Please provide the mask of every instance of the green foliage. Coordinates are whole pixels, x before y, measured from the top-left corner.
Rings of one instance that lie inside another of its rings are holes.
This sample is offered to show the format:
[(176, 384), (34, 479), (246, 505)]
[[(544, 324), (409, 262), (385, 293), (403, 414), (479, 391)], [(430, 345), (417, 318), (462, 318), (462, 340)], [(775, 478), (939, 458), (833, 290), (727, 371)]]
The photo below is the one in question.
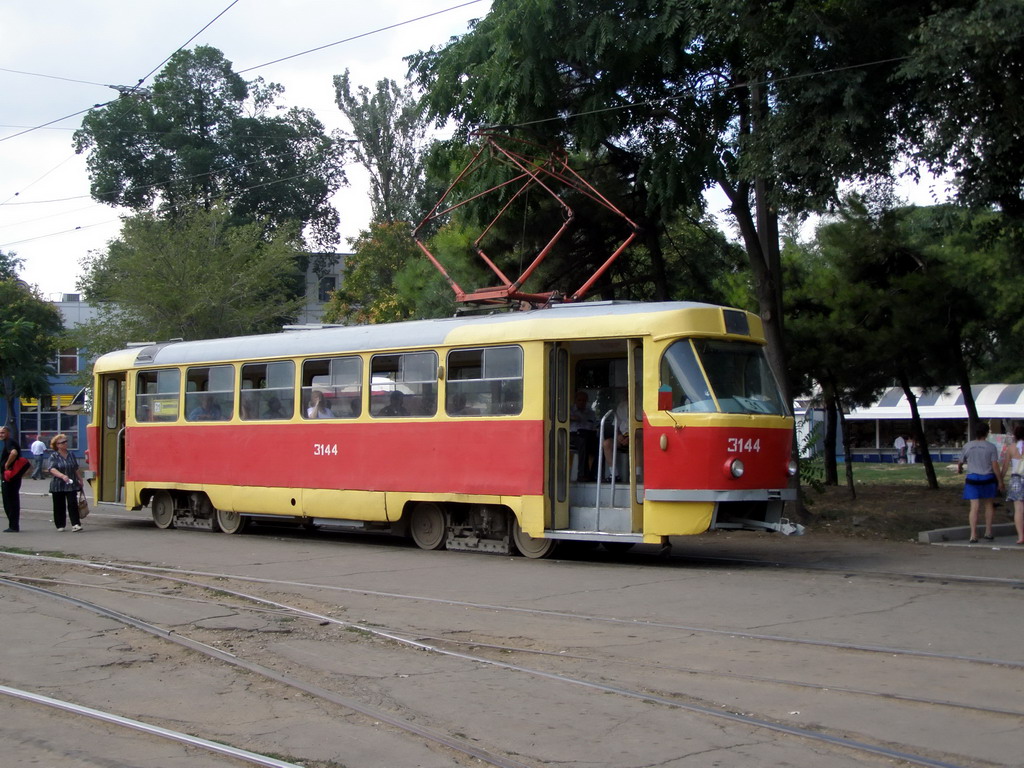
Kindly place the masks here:
[[(805, 435), (799, 447), (799, 474), (801, 490), (810, 488), (820, 494), (824, 492), (825, 484), (825, 463), (823, 455), (815, 450), (822, 439), (822, 422), (815, 422), (812, 428)], [(805, 504), (811, 504), (806, 495), (803, 499)]]
[(236, 224), (259, 221), (270, 230), (298, 225), (305, 228), (309, 241), (320, 248), (338, 243), (338, 216), (328, 200), (345, 180), (341, 167), (342, 146), (329, 137), (310, 110), (293, 108), (277, 115), (269, 113), (282, 87), (242, 79), (216, 48), (202, 46), (176, 52), (155, 80), (151, 92), (144, 89), (89, 111), (73, 140), (77, 153), (87, 152), (92, 194), (96, 200), (141, 212), (154, 207), (165, 218), (189, 215), (193, 207), (227, 206)]
[(126, 219), (120, 240), (112, 242), (105, 253), (95, 254), (84, 263), (85, 275), (78, 284), (89, 300), (98, 303), (100, 317), (75, 329), (79, 344), (97, 354), (122, 347), (129, 341), (210, 338), (275, 331), (295, 316), (300, 300), (286, 298), (295, 280), (298, 236), (294, 230), (283, 226), (268, 238), (262, 221), (244, 225), (232, 224), (228, 211), (215, 207), (211, 210), (198, 209), (168, 222), (149, 212)]
[(1024, 5), (1017, 0), (977, 0), (973, 2), (943, 3), (945, 7), (927, 19), (915, 35), (916, 47), (900, 70), (901, 79), (916, 85), (915, 96), (903, 105), (910, 117), (908, 141), (918, 157), (938, 173), (953, 171), (962, 201), (969, 206), (997, 205), (1016, 220), (1024, 219), (1024, 146), (1019, 129), (1024, 122)]
[[(656, 291), (668, 283), (663, 224), (681, 210), (701, 205), (703, 191), (716, 184), (725, 192), (744, 244), (752, 275), (751, 286), (764, 320), (773, 365), (781, 375), (786, 369), (782, 348), (783, 278), (777, 243), (777, 211), (784, 206), (801, 210), (831, 203), (841, 182), (891, 173), (905, 114), (896, 109), (914, 86), (893, 80), (894, 63), (912, 49), (911, 33), (933, 9), (932, 0), (913, 0), (897, 4), (875, 0), (802, 0), (786, 3), (752, 3), (741, 0), (596, 0), (584, 4), (559, 0), (500, 0), (468, 33), (441, 47), (409, 58), (425, 94), (425, 106), (438, 121), (453, 120), (461, 137), (484, 125), (527, 126), (537, 137), (606, 159), (630, 185), (631, 213), (640, 225)], [(636, 285), (626, 261), (616, 271), (619, 285)], [(734, 275), (722, 288), (732, 293), (741, 287)]]
[(23, 264), (24, 260), (16, 256), (13, 252), (7, 253), (0, 251), (0, 280), (17, 280), (19, 271)]
[(405, 320), (414, 316), (416, 304), (415, 296), (400, 292), (396, 284), (397, 276), (422, 256), (412, 237), (407, 223), (374, 222), (356, 238), (350, 242), (354, 252), (347, 257), (343, 272), (341, 288), (333, 293), (323, 312), (323, 321), (328, 322), (353, 323), (381, 323)]
[[(63, 320), (57, 308), (40, 297), (34, 290), (11, 278), (2, 278), (0, 282), (0, 304), (4, 309), (0, 327), (0, 394), (6, 402), (8, 415), (15, 413), (15, 403), (20, 396), (37, 397), (50, 393), (48, 377), (55, 373), (52, 365), (56, 351), (63, 341)], [(13, 256), (4, 256), (0, 261), (5, 266), (12, 263)]]
[(375, 222), (412, 222), (422, 214), (416, 197), (423, 186), (423, 168), (420, 155), (427, 125), (421, 115), (420, 107), (409, 86), (402, 88), (393, 80), (379, 80), (375, 92), (361, 85), (353, 95), (348, 69), (344, 74), (334, 76), (336, 103), (353, 126), (352, 152), (357, 160), (370, 174), (372, 217)]

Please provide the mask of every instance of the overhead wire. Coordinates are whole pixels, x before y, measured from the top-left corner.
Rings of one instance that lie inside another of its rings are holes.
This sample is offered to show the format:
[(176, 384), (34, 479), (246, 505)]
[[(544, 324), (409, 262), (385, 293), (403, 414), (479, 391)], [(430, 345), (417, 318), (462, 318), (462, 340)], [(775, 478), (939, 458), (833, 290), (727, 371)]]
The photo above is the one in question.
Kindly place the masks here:
[(106, 84), (91, 81), (33, 72), (2, 67), (0, 67), (0, 72), (5, 72), (43, 78), (59, 80), (69, 82), (84, 84), (94, 85), (106, 88)]
[[(132, 87), (124, 89), (118, 88), (119, 97), (137, 91), (145, 81), (166, 64), (173, 55), (181, 50), (219, 19), (240, 0), (233, 0), (226, 7), (142, 78)], [(0, 138), (0, 142), (17, 137), (89, 111), (110, 104), (111, 100), (44, 124), (26, 129), (15, 134)], [(116, 87), (106, 84), (101, 84), (95, 82), (29, 72), (25, 71), (0, 68), (4, 71), (15, 73), (94, 85), (101, 85), (105, 87)], [(36, 240), (59, 234), (76, 231), (98, 225), (98, 224), (78, 226), (71, 230), (21, 240), (6, 244), (7, 246)], [(23, 189), (29, 188), (68, 161), (69, 157), (48, 171)], [(20, 195), (23, 190), (18, 190), (0, 205), (7, 204), (12, 199)]]
[(136, 88), (151, 77), (154, 73), (158, 71), (177, 53), (194, 40), (208, 28), (218, 20), (240, 0), (232, 0), (232, 2), (186, 41), (142, 78), (138, 82)]
[(323, 50), (331, 47), (397, 28), (469, 6), (484, 1), (482, 0), (470, 0), (466, 2), (417, 17), (359, 34), (331, 43), (326, 44), (310, 49), (240, 70), (237, 74), (242, 74), (257, 69)]
[[(468, 0), (468, 1), (430, 13), (378, 28), (334, 42), (323, 45), (240, 70), (237, 73), (240, 74), (312, 53), (369, 36), (401, 27), (478, 3), (483, 0)], [(222, 16), (239, 1), (232, 0), (232, 2), (210, 21), (144, 77), (140, 79), (136, 85), (124, 91), (129, 93), (137, 88), (163, 66), (176, 53), (185, 47)], [(115, 100), (111, 100), (49, 122), (42, 125), (31, 127), (6, 137), (0, 137), (0, 142), (34, 131), (96, 108), (101, 108), (108, 105)], [(35, 238), (0, 245), (2, 247), (44, 238), (49, 235), (42, 235)], [(60, 202), (82, 198), (90, 196), (76, 196), (73, 197), (41, 202)], [(15, 193), (12, 197), (0, 205), (12, 204), (8, 202), (21, 193)], [(38, 75), (44, 77), (57, 77), (24, 72), (17, 71), (22, 74)], [(76, 81), (89, 84), (100, 85), (89, 81)], [(265, 186), (274, 182), (265, 182), (257, 186)], [(71, 230), (65, 230), (54, 235), (65, 234)], [(17, 205), (30, 204), (30, 202), (13, 203)], [(60, 79), (71, 79), (69, 78), (56, 78)]]

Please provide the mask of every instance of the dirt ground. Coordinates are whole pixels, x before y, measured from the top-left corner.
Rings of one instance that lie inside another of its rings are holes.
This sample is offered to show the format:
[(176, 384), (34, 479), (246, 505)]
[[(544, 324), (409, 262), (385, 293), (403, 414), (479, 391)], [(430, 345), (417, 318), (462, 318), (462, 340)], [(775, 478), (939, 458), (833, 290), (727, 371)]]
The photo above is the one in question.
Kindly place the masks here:
[[(812, 530), (867, 539), (900, 540), (916, 540), (920, 531), (967, 525), (968, 502), (962, 500), (960, 487), (941, 487), (936, 491), (923, 486), (891, 485), (855, 485), (855, 497), (847, 485), (837, 487), (828, 487), (820, 494), (810, 489), (806, 491), (807, 505), (807, 524)], [(995, 521), (1002, 522), (1011, 519), (1006, 512), (1009, 506), (1000, 500), (997, 503)]]

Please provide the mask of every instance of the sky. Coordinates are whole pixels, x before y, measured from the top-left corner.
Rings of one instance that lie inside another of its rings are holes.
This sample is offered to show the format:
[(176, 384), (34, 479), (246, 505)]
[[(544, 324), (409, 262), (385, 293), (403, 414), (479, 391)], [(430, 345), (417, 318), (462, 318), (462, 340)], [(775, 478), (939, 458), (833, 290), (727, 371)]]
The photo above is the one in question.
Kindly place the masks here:
[[(161, 65), (177, 48), (209, 45), (219, 49), (247, 81), (259, 77), (286, 88), (278, 104), (312, 109), (327, 130), (350, 128), (334, 100), (333, 76), (350, 69), (353, 85), (373, 86), (384, 77), (403, 82), (407, 69), (404, 56), (447, 42), (449, 38), (467, 31), (470, 20), (487, 15), (490, 0), (374, 0), (368, 3), (337, 0), (107, 0), (0, 0), (0, 250), (24, 260), (20, 276), (50, 300), (75, 291), (83, 259), (92, 251), (101, 251), (119, 235), (123, 211), (91, 199), (85, 157), (73, 153), (72, 137), (87, 109), (117, 97), (117, 91), (107, 86), (132, 86)], [(342, 247), (370, 222), (367, 177), (354, 163), (345, 168), (351, 184), (333, 199), (341, 218)]]

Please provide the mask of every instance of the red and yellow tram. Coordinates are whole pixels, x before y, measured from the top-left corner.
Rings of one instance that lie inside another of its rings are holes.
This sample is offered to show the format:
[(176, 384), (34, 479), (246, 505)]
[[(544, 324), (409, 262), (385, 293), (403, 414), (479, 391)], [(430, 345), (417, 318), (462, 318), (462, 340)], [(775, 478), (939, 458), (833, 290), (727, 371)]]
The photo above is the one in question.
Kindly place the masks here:
[[(252, 521), (287, 520), (308, 525), (335, 525), (407, 534), (421, 547), (549, 555), (560, 540), (592, 541), (608, 544), (667, 543), (668, 538), (724, 527), (794, 531), (783, 517), (784, 502), (796, 497), (788, 482), (796, 469), (790, 458), (793, 421), (765, 358), (761, 320), (748, 312), (699, 303), (588, 303), (519, 312), (369, 326), (320, 328), (267, 335), (138, 346), (101, 356), (95, 366), (95, 404), (89, 434), (95, 498), (135, 510), (150, 507), (156, 527), (195, 526), (236, 533)], [(578, 391), (586, 391), (594, 422), (602, 422), (598, 462), (609, 476), (580, 479), (581, 442), (572, 435), (571, 406)]]

